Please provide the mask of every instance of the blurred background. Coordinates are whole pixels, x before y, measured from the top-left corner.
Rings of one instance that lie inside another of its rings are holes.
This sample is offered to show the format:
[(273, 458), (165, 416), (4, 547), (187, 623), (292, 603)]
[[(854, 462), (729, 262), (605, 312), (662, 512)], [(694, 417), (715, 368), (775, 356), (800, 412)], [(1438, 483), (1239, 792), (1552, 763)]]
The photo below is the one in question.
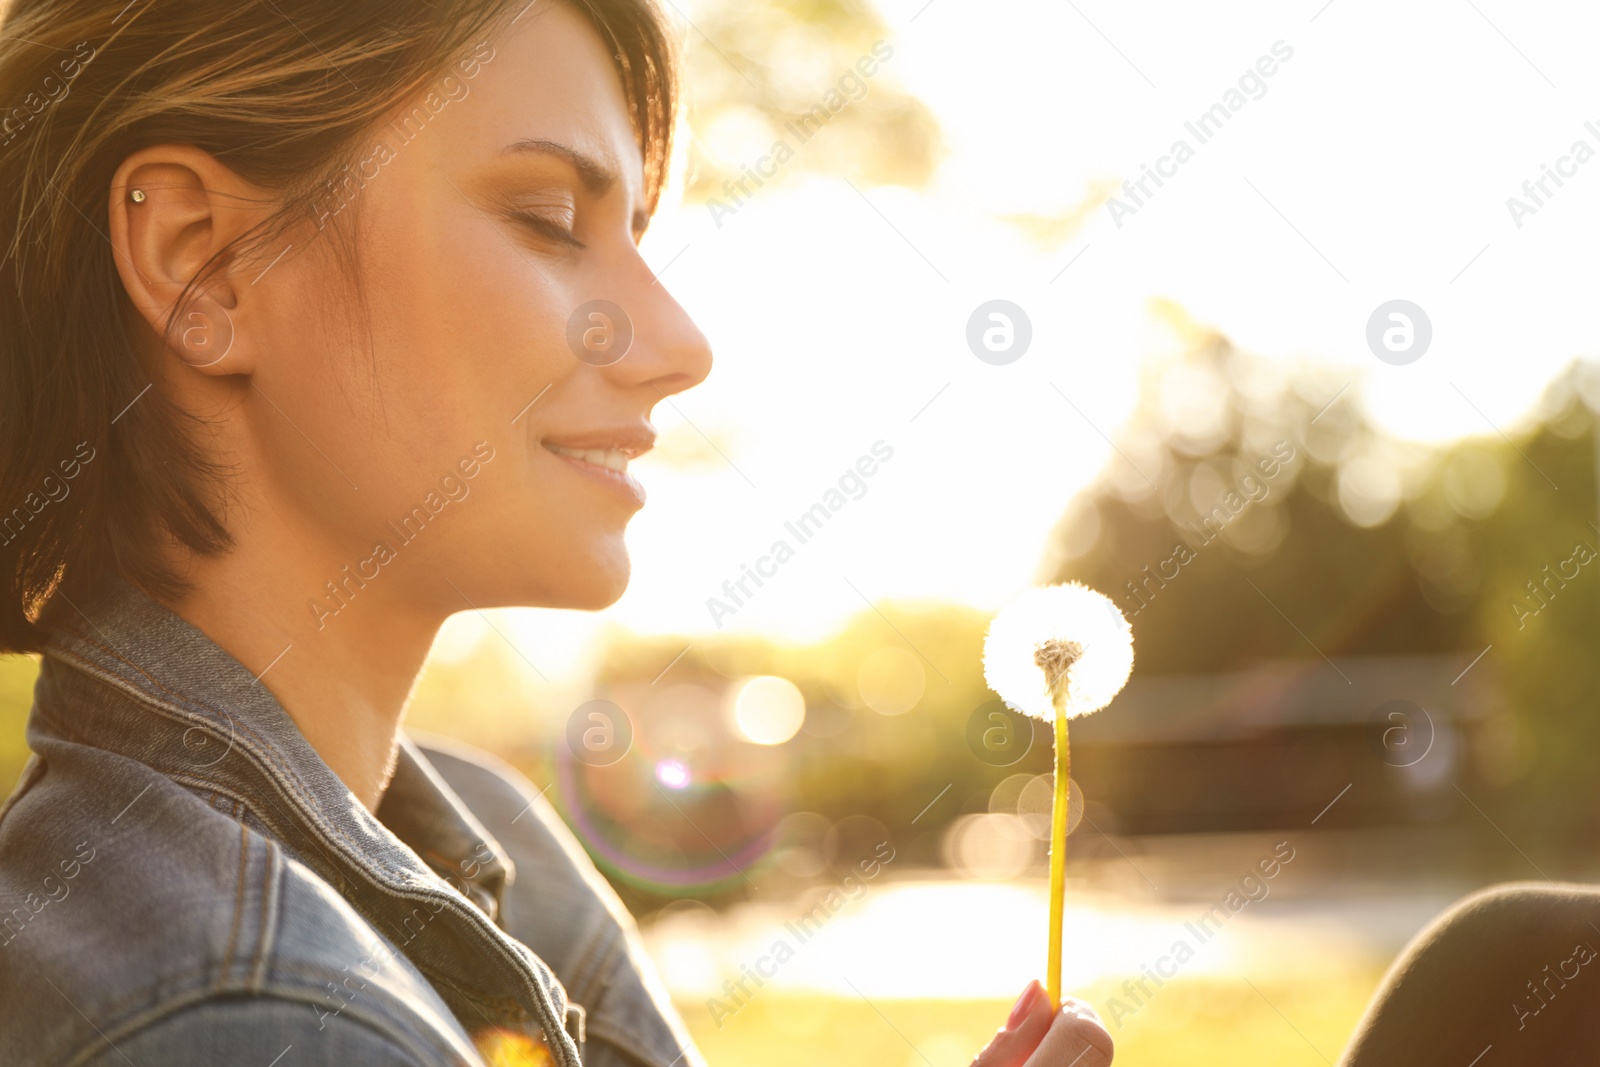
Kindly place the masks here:
[[(1312, 1064), (1335, 1061), (1386, 965), (1434, 913), (1462, 894), (1497, 881), (1598, 878), (1600, 698), (1600, 374), (1591, 306), (1600, 218), (1596, 69), (1584, 49), (1598, 15), (1580, 5), (1333, 1), (1210, 5), (938, 0), (673, 0), (687, 64), (676, 177), (644, 245), (652, 266), (711, 338), (718, 363), (708, 383), (659, 407), (660, 447), (635, 466), (652, 499), (632, 525), (633, 585), (607, 612), (509, 611), (457, 616), (441, 635), (407, 722), (487, 748), (533, 777), (634, 911), (665, 979), (711, 1064), (966, 1065), (1045, 958), (1050, 745), (984, 686), (981, 639), (992, 613), (1029, 584), (1079, 579), (1114, 597), (1134, 626), (1135, 676), (1119, 699), (1073, 730), (1077, 819), (1070, 839), (1065, 981), (1096, 1004), (1127, 1064)], [(0, 663), (0, 776), (15, 778), (35, 663)]]

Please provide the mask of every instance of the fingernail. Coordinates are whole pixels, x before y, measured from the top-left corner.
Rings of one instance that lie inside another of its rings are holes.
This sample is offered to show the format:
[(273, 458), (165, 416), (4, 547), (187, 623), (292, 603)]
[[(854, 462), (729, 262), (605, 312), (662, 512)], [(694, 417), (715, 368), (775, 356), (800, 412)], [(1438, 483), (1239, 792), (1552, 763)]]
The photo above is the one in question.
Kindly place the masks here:
[(1031, 1011), (1042, 989), (1037, 980), (1032, 980), (1014, 1006), (1007, 1020), (1007, 1027), (1012, 1028), (1018, 1025)]

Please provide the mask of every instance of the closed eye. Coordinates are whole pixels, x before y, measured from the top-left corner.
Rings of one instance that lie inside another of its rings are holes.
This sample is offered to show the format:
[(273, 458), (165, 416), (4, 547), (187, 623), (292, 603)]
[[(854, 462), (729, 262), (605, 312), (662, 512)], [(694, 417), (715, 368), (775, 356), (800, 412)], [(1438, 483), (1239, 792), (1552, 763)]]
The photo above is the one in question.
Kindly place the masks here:
[(570, 228), (539, 213), (512, 210), (509, 214), (518, 223), (546, 237), (569, 246), (581, 249), (586, 248), (586, 244), (578, 239)]

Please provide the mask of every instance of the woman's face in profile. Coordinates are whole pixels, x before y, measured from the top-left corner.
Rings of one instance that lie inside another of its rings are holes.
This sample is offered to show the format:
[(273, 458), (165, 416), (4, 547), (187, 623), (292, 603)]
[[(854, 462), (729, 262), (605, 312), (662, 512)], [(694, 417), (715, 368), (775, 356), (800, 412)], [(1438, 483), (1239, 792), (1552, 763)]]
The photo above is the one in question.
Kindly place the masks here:
[(282, 482), (274, 488), (331, 550), (372, 573), (450, 607), (526, 604), (594, 609), (615, 601), (628, 582), (625, 524), (643, 503), (636, 482), (610, 469), (651, 445), (650, 411), (659, 401), (704, 379), (712, 362), (706, 341), (638, 254), (648, 206), (641, 155), (614, 63), (591, 24), (564, 5), (538, 5), (372, 133), (356, 177), (314, 198), (318, 226), (358, 205), (356, 278), (370, 308), (371, 354), (337, 323), (349, 309), (326, 247), (277, 267), (263, 344), (253, 378), (277, 408), (305, 415), (256, 428), (266, 464)]

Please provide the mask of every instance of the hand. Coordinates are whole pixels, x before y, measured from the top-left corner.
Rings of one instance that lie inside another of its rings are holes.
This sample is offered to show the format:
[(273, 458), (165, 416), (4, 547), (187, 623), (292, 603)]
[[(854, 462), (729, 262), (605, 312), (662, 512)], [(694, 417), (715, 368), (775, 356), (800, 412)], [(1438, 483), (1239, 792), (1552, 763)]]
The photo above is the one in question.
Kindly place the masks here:
[(1048, 995), (1035, 979), (1023, 992), (1006, 1023), (974, 1062), (972, 1067), (1110, 1067), (1114, 1053), (1113, 1042), (1092, 1007), (1085, 1001), (1070, 997), (1063, 998), (1062, 1011), (1051, 1012)]

